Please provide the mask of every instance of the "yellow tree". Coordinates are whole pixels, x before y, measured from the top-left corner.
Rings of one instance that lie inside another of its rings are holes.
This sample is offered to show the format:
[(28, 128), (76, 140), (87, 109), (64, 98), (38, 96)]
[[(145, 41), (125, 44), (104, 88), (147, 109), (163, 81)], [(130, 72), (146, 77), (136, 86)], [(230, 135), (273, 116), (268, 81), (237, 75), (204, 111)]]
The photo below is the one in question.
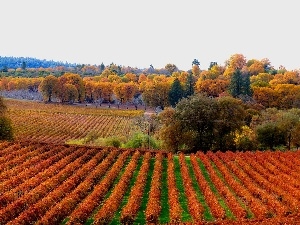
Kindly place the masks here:
[(168, 97), (173, 77), (172, 79), (167, 79), (165, 75), (161, 75), (159, 76), (155, 76), (152, 80), (148, 80), (145, 85), (142, 96), (144, 101), (149, 105), (154, 107), (159, 106), (162, 108), (169, 105), (169, 97)]
[(132, 100), (137, 91), (137, 86), (132, 82), (128, 83), (120, 83), (115, 85), (114, 88), (114, 94), (116, 97), (121, 103), (121, 104), (129, 102)]
[(272, 88), (266, 87), (254, 87), (253, 90), (253, 98), (257, 103), (262, 105), (268, 108), (272, 107), (276, 107), (277, 106), (276, 99), (278, 98), (277, 94)]
[(78, 91), (75, 85), (68, 83), (66, 85), (65, 83), (65, 88), (64, 97), (65, 101), (70, 102), (68, 103), (73, 103), (78, 99), (79, 95)]
[(199, 93), (206, 93), (208, 96), (217, 97), (221, 94), (226, 91), (229, 85), (229, 81), (228, 80), (214, 79), (208, 79), (204, 80), (198, 79), (198, 80), (196, 83), (196, 92)]
[(246, 59), (244, 55), (242, 54), (232, 54), (230, 58), (226, 63), (228, 66), (229, 67), (234, 69), (235, 70), (237, 69), (242, 70), (243, 67), (246, 66)]
[(274, 87), (274, 92), (276, 93), (277, 97), (274, 101), (276, 105), (276, 107), (283, 109), (288, 109), (294, 107), (295, 105), (299, 105), (299, 100), (300, 86), (292, 84), (279, 84)]
[(51, 102), (52, 101), (52, 97), (56, 94), (58, 86), (58, 80), (55, 76), (51, 75), (48, 76), (44, 78), (44, 79), (39, 86), (39, 90), (42, 94), (45, 101)]
[(85, 78), (84, 82), (85, 92), (86, 100), (89, 102), (93, 102), (94, 100), (94, 96), (93, 89), (94, 91), (95, 82), (91, 80), (86, 80)]
[(119, 76), (115, 74), (112, 74), (108, 76), (108, 81), (110, 82), (121, 83), (122, 81), (121, 77), (119, 77)]
[(273, 80), (269, 83), (272, 85), (283, 84), (299, 84), (300, 82), (299, 74), (295, 71), (287, 71), (283, 73), (285, 74), (281, 74), (281, 73), (275, 75)]
[(138, 80), (138, 78), (136, 74), (130, 73), (126, 73), (125, 76), (128, 80), (128, 81), (133, 82), (137, 82)]
[(261, 86), (261, 87), (265, 86), (269, 86), (269, 82), (274, 78), (274, 76), (268, 73), (259, 73), (258, 75), (254, 75), (250, 77), (250, 81), (251, 85), (252, 88), (256, 86), (258, 87)]
[(147, 80), (147, 76), (144, 74), (140, 74), (138, 78), (138, 83), (142, 83), (142, 82)]
[(199, 77), (201, 70), (200, 72), (200, 67), (197, 65), (193, 65), (192, 70), (192, 72), (195, 77)]
[(261, 61), (255, 61), (253, 64), (248, 67), (248, 72), (249, 70), (250, 75), (256, 75), (260, 73), (264, 73), (265, 72), (264, 65)]
[(81, 79), (80, 75), (71, 73), (66, 73), (62, 76), (65, 77), (66, 77), (66, 83), (74, 85), (76, 87), (78, 94), (78, 98), (75, 100), (79, 100), (77, 101), (82, 102), (84, 99), (85, 95), (84, 84), (82, 78)]

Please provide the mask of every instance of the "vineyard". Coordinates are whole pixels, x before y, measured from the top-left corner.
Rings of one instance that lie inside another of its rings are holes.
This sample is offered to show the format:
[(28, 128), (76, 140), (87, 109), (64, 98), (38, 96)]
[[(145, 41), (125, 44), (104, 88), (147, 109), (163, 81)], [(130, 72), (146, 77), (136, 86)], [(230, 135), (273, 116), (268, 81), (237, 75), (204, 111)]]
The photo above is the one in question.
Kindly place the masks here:
[(52, 104), (47, 104), (35, 102), (7, 99), (6, 103), (9, 110), (8, 114), (13, 123), (14, 132), (17, 140), (26, 140), (46, 142), (51, 143), (62, 144), (71, 139), (78, 139), (86, 137), (90, 132), (94, 132), (97, 136), (105, 138), (104, 137), (129, 135), (133, 131), (132, 118), (143, 115), (143, 111), (139, 110), (127, 110), (97, 109), (94, 107), (77, 107), (68, 105)]
[(170, 153), (138, 150), (60, 145), (24, 142), (0, 142), (0, 224), (135, 224), (153, 223), (158, 224), (174, 223), (221, 224), (276, 224), (281, 223), (296, 224), (300, 221), (299, 213), (300, 197), (300, 152), (242, 152), (237, 153), (227, 152), (205, 153), (200, 152), (186, 156), (181, 153), (177, 155)]

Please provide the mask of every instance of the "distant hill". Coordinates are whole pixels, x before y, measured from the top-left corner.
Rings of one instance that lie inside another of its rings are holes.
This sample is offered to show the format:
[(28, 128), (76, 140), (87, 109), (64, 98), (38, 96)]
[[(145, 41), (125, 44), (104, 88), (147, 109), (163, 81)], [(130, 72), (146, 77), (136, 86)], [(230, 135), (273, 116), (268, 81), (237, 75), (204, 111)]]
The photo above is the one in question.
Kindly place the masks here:
[(41, 67), (46, 68), (50, 68), (59, 66), (70, 67), (75, 67), (78, 65), (74, 63), (63, 62), (59, 61), (47, 60), (43, 59), (43, 60), (30, 57), (9, 57), (3, 56), (5, 57), (0, 56), (0, 70), (3, 69), (7, 68), (8, 69), (13, 69), (22, 68), (22, 66), (25, 66), (27, 68), (39, 68)]

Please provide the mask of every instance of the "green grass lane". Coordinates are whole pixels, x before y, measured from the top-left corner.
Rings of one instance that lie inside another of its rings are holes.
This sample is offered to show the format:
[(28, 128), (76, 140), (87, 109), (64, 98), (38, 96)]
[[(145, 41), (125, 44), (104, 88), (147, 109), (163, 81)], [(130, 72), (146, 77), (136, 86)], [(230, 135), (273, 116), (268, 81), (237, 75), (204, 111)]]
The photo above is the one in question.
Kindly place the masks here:
[(183, 182), (182, 175), (181, 177), (180, 165), (178, 156), (174, 156), (174, 171), (176, 179), (176, 183), (178, 191), (179, 196), (179, 200), (181, 207), (183, 211), (181, 216), (182, 222), (188, 222), (192, 221), (192, 218), (189, 212), (187, 198), (185, 194)]
[(123, 198), (122, 203), (121, 203), (119, 208), (117, 212), (116, 212), (114, 217), (110, 223), (111, 224), (116, 224), (120, 223), (120, 219), (121, 213), (122, 208), (126, 205), (130, 196), (130, 194), (131, 190), (134, 185), (136, 181), (137, 176), (140, 170), (143, 160), (142, 156), (138, 161), (137, 167), (130, 182), (129, 186)]
[(162, 176), (161, 193), (161, 211), (159, 219), (159, 222), (163, 224), (169, 222), (170, 218), (169, 217), (169, 209), (168, 194), (168, 190), (167, 175), (167, 171), (168, 163), (166, 158), (164, 158), (162, 163), (163, 169)]
[(213, 167), (216, 173), (223, 182), (225, 186), (226, 185), (229, 189), (230, 191), (242, 207), (243, 208), (246, 210), (247, 214), (247, 218), (249, 219), (254, 218), (254, 214), (252, 212), (243, 202), (237, 195), (233, 189), (231, 187), (226, 181), (224, 177), (217, 167), (215, 163), (214, 162), (210, 162), (212, 163), (212, 167)]
[(213, 183), (205, 167), (205, 166), (199, 158), (197, 159), (198, 163), (198, 164), (201, 170), (203, 175), (208, 183), (212, 191), (216, 196), (221, 207), (225, 210), (226, 216), (229, 219), (235, 219), (235, 217), (228, 206), (227, 205), (223, 198), (222, 198), (220, 194)]
[(198, 199), (204, 208), (204, 212), (203, 216), (204, 220), (209, 221), (213, 221), (214, 219), (213, 215), (211, 214), (210, 209), (206, 202), (202, 192), (199, 186), (195, 175), (194, 172), (190, 159), (190, 157), (186, 157), (186, 162), (189, 169), (190, 176), (192, 180), (193, 184), (193, 188), (194, 188), (197, 194)]
[(155, 160), (153, 157), (150, 161), (150, 165), (148, 174), (144, 191), (143, 196), (141, 201), (141, 205), (135, 221), (134, 224), (146, 224), (146, 220), (144, 211), (146, 210), (148, 200), (149, 196), (149, 194), (151, 186), (151, 182), (154, 168), (154, 164)]

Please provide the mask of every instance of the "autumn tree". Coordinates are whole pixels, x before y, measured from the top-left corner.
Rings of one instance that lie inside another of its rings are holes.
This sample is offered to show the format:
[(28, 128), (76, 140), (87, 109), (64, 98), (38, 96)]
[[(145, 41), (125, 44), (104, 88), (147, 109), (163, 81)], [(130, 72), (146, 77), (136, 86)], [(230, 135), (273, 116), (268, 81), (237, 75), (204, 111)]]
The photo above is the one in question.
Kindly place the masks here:
[(94, 101), (94, 97), (93, 94), (94, 96), (93, 89), (94, 91), (95, 82), (91, 80), (88, 80), (84, 79), (85, 95), (86, 98), (84, 99), (88, 102), (92, 102)]
[(275, 101), (277, 99), (277, 95), (273, 89), (269, 87), (254, 87), (253, 90), (253, 98), (257, 103), (262, 105), (266, 107), (267, 108), (271, 107), (275, 107), (276, 106)]
[(130, 73), (126, 73), (125, 76), (128, 80), (128, 81), (133, 82), (137, 82), (138, 80), (138, 78), (136, 74)]
[(200, 75), (200, 67), (197, 65), (193, 65), (192, 70), (192, 72), (195, 77), (199, 77)]
[[(65, 73), (64, 75), (58, 78), (58, 82), (56, 92), (56, 97), (63, 103), (68, 101), (72, 102), (76, 101), (81, 102), (84, 100), (85, 94), (85, 90), (83, 81), (80, 75), (71, 73)], [(73, 99), (74, 96), (76, 96), (76, 99)], [(75, 87), (76, 91), (74, 89)]]
[(108, 82), (96, 82), (93, 88), (93, 95), (96, 103), (98, 103), (101, 107), (102, 102), (105, 101), (111, 102), (111, 98), (113, 94), (114, 85), (112, 83)]
[(165, 76), (163, 75), (159, 75), (161, 76), (156, 76), (151, 80), (146, 81), (144, 87), (142, 95), (142, 97), (144, 101), (148, 105), (154, 107), (161, 106), (159, 107), (163, 108), (169, 105), (169, 92), (171, 84), (170, 85), (170, 80)]
[(43, 81), (41, 82), (39, 86), (39, 90), (42, 94), (45, 101), (51, 102), (52, 101), (52, 97), (56, 94), (58, 86), (58, 80), (55, 76), (51, 75), (45, 77)]
[(285, 84), (296, 84), (296, 85), (300, 83), (300, 79), (299, 74), (295, 71), (287, 71), (283, 74), (280, 73), (275, 75), (274, 77), (275, 78), (270, 81), (270, 85)]
[(118, 100), (120, 100), (121, 104), (129, 102), (132, 100), (137, 91), (137, 86), (132, 82), (128, 83), (122, 83), (116, 84), (113, 90), (114, 93)]
[(266, 87), (270, 86), (269, 82), (274, 78), (274, 76), (268, 73), (259, 73), (259, 74), (251, 76), (250, 79), (251, 86), (252, 88), (255, 87)]
[(228, 80), (216, 79), (208, 79), (204, 80), (198, 79), (198, 80), (196, 83), (196, 92), (199, 93), (204, 93), (208, 95), (208, 96), (217, 97), (222, 93), (226, 91), (228, 87), (229, 83), (229, 81)]
[(265, 72), (264, 65), (261, 61), (255, 60), (248, 68), (250, 75), (256, 75), (260, 73), (264, 73)]
[(233, 56), (232, 54), (230, 58), (226, 63), (228, 67), (233, 69), (236, 70), (242, 70), (243, 67), (246, 66), (246, 59), (244, 55), (242, 54), (234, 54)]
[(274, 101), (275, 107), (282, 109), (289, 109), (295, 107), (299, 107), (300, 105), (300, 87), (299, 85), (289, 84), (279, 84), (273, 87), (275, 94), (276, 92), (277, 97)]
[(174, 64), (168, 63), (167, 65), (166, 63), (165, 69), (170, 73), (168, 74), (172, 75), (172, 73), (176, 71), (177, 70), (178, 70), (176, 65)]
[(65, 84), (64, 97), (64, 99), (66, 102), (73, 103), (77, 100), (78, 100), (79, 96), (78, 90), (76, 86), (70, 83), (66, 83), (68, 84)]
[(71, 73), (65, 73), (67, 74), (62, 75), (67, 77), (67, 83), (74, 85), (76, 88), (78, 93), (78, 97), (77, 97), (76, 101), (81, 102), (84, 100), (85, 94), (84, 84), (82, 78), (81, 79), (80, 75)]

